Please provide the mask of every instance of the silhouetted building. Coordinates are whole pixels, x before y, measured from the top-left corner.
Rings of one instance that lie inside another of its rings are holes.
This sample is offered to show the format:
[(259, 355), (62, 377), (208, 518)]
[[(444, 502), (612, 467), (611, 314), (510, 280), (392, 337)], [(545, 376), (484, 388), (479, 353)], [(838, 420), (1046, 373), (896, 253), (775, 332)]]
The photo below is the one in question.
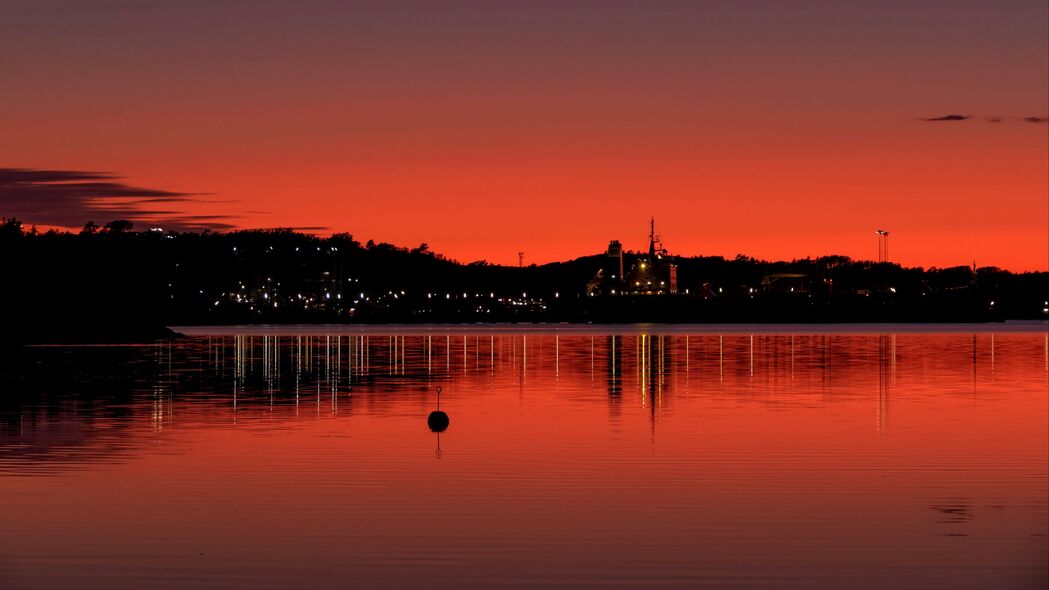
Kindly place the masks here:
[(599, 268), (587, 286), (587, 295), (642, 295), (675, 294), (678, 290), (677, 266), (668, 254), (655, 230), (654, 217), (650, 222), (650, 233), (647, 253), (635, 252), (625, 252), (619, 240), (610, 240), (603, 267)]

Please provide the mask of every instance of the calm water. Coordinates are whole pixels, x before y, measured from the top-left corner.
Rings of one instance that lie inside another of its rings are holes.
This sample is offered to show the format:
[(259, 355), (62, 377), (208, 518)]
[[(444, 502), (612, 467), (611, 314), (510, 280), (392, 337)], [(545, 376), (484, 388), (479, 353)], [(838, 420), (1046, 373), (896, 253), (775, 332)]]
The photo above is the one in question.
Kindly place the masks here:
[[(1045, 588), (1049, 577), (1049, 405), (1049, 340), (1044, 325), (1025, 325), (998, 332), (972, 328), (776, 328), (773, 332), (741, 327), (689, 332), (682, 328), (544, 329), (354, 328), (201, 329), (178, 343), (131, 347), (42, 347), (11, 354), (0, 363), (0, 588), (952, 588)], [(438, 437), (425, 426), (438, 384), (452, 425)]]

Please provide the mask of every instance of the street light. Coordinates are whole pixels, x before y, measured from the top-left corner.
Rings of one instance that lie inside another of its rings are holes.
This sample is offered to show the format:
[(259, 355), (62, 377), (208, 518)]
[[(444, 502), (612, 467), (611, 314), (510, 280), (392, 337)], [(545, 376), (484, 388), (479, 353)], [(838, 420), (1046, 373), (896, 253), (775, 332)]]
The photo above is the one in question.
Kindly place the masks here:
[(878, 237), (878, 261), (883, 263), (888, 261), (888, 238), (890, 231), (879, 229), (875, 232)]

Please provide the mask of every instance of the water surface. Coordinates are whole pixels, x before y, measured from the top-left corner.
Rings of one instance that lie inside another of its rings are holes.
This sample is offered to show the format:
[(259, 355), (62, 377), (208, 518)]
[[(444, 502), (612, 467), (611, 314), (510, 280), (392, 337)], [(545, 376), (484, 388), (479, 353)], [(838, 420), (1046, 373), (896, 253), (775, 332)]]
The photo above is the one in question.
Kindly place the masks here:
[[(377, 328), (300, 327), (184, 330), (194, 336), (174, 342), (132, 347), (36, 347), (12, 354), (0, 364), (0, 502), (0, 588), (697, 588), (1045, 588), (1049, 574), (1048, 427), (1049, 339), (1041, 325), (1016, 327), (686, 328), (681, 327)], [(425, 426), (439, 384), (451, 425), (440, 437)]]

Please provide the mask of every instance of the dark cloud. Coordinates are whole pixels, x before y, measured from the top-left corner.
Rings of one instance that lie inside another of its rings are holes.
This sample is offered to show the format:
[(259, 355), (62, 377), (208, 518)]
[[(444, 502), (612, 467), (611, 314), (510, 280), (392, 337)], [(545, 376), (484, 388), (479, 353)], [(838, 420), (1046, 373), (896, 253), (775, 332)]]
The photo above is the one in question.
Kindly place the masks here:
[(929, 122), (954, 121), (962, 121), (970, 119), (970, 115), (950, 114), (945, 115), (926, 118), (922, 118), (921, 120)]
[[(990, 123), (1002, 123), (1007, 120), (1014, 121), (1020, 121), (1030, 123), (1044, 123), (1049, 122), (1049, 118), (1036, 116), (1018, 117), (990, 116), (983, 117), (984, 121)], [(934, 117), (922, 118), (919, 120), (930, 122), (959, 121), (964, 121), (974, 118), (970, 115), (950, 114)]]
[[(131, 186), (120, 181), (120, 177), (104, 172), (10, 168), (0, 168), (0, 216), (18, 218), (29, 224), (78, 227), (91, 220), (101, 223), (116, 219), (127, 219), (139, 226), (157, 226), (179, 231), (208, 229), (221, 230), (233, 228), (231, 217), (223, 215), (189, 215), (179, 210), (178, 204), (201, 202), (200, 194), (183, 193)], [(163, 209), (150, 208), (159, 204), (165, 205)]]

